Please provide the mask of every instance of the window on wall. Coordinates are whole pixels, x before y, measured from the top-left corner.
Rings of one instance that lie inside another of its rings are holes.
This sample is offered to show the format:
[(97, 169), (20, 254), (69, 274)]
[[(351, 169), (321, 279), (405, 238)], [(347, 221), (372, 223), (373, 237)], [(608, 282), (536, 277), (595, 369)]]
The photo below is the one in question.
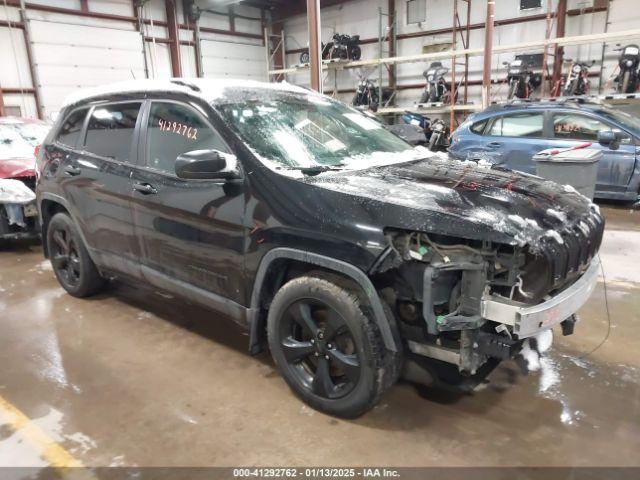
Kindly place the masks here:
[(426, 0), (407, 0), (407, 24), (414, 24), (424, 22), (426, 19)]
[(541, 8), (542, 6), (542, 0), (520, 0), (520, 10), (524, 10), (537, 8)]
[(137, 118), (141, 105), (140, 103), (121, 103), (119, 104), (99, 106), (95, 107), (89, 120), (85, 142), (85, 147), (87, 151), (100, 156), (123, 162), (129, 162), (133, 137)]

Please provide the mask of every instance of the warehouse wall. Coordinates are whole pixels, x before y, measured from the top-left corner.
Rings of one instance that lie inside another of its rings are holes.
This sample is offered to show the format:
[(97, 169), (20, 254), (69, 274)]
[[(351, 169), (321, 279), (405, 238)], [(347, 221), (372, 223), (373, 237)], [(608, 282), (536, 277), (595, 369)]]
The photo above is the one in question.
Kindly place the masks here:
[[(323, 41), (329, 41), (333, 33), (359, 34), (363, 38), (377, 38), (379, 29), (378, 8), (386, 13), (388, 9), (388, 0), (354, 0), (342, 5), (323, 9), (321, 16)], [(395, 0), (395, 8), (398, 13), (398, 34), (452, 27), (453, 4), (452, 0), (426, 0), (427, 20), (421, 24), (408, 25), (406, 21), (406, 0)], [(494, 27), (494, 45), (505, 45), (544, 39), (547, 20), (539, 20)], [(608, 31), (616, 31), (637, 28), (640, 17), (636, 0), (612, 0)], [(566, 36), (605, 32), (606, 12), (599, 12), (567, 17)], [(398, 56), (420, 54), (425, 46), (452, 42), (451, 33), (441, 35), (398, 40), (397, 52)], [(541, 8), (519, 11), (519, 0), (496, 0), (496, 20), (516, 18), (547, 13), (547, 0), (543, 0)], [(288, 50), (304, 47), (307, 43), (306, 16), (297, 16), (286, 21), (284, 25)], [(591, 71), (598, 73), (602, 51), (602, 43), (565, 48), (565, 57), (597, 61)], [(339, 90), (353, 88), (361, 75), (378, 79), (377, 66), (359, 69), (348, 69), (337, 73), (337, 85)], [(429, 63), (401, 64), (397, 66), (397, 81), (399, 85), (424, 83), (422, 72)], [(603, 74), (603, 89), (610, 92), (613, 88), (609, 79), (618, 62), (614, 45), (607, 45)], [(502, 62), (513, 60), (514, 54), (495, 54), (492, 59), (492, 78), (500, 83), (506, 76)], [(472, 0), (471, 23), (484, 23), (486, 16), (486, 1)], [(479, 56), (469, 59), (469, 80), (479, 82), (482, 78), (483, 58)], [(397, 103), (405, 106), (413, 104), (419, 99), (420, 89), (399, 90)], [(482, 48), (484, 44), (484, 28), (470, 31), (470, 48)], [(363, 58), (376, 58), (378, 54), (378, 44), (362, 45)], [(593, 6), (593, 0), (568, 0), (568, 10)], [(308, 72), (289, 75), (289, 81), (308, 85)], [(332, 92), (336, 81), (334, 74), (325, 72), (325, 92)], [(480, 102), (480, 86), (469, 86), (469, 101)], [(506, 95), (506, 86), (498, 84), (493, 87), (493, 97), (498, 100)], [(459, 12), (461, 24), (466, 24), (466, 3), (459, 0)], [(287, 66), (299, 63), (299, 54), (289, 54), (287, 58)], [(352, 92), (337, 95), (345, 101), (351, 100)], [(598, 88), (598, 78), (592, 78), (592, 87)], [(552, 11), (556, 10), (558, 0), (552, 0)], [(464, 68), (461, 64), (458, 68), (458, 80)], [(451, 67), (451, 60), (444, 60), (442, 64)], [(551, 36), (555, 37), (555, 21)], [(458, 48), (463, 48), (458, 36)], [(387, 81), (385, 73), (383, 84)]]
[[(33, 60), (36, 66), (44, 112), (46, 116), (58, 110), (65, 97), (75, 89), (135, 78), (165, 78), (172, 77), (169, 44), (158, 41), (145, 43), (148, 71), (146, 75), (142, 38), (136, 23), (130, 20), (134, 15), (132, 0), (88, 0), (89, 11), (123, 16), (129, 19), (121, 20), (94, 18), (67, 13), (47, 12), (26, 8), (32, 35)], [(262, 43), (261, 11), (255, 7), (235, 6), (235, 13), (256, 19), (235, 18), (235, 31), (253, 34), (255, 39), (203, 31), (201, 35), (203, 69), (206, 77), (234, 77), (266, 79), (265, 51)], [(12, 92), (26, 88), (26, 93), (4, 93), (4, 104), (11, 110), (19, 109), (22, 115), (30, 117), (38, 116), (33, 93), (34, 83), (30, 73), (23, 31), (0, 22), (0, 86)], [(151, 0), (142, 8), (142, 17), (155, 24), (143, 24), (142, 34), (159, 39), (168, 39), (167, 28), (154, 23), (167, 21), (164, 0)], [(196, 62), (194, 46), (184, 44), (179, 47), (183, 77), (196, 76)], [(230, 27), (228, 16), (203, 11), (200, 27), (229, 31)], [(80, 9), (80, 0), (30, 0), (31, 3), (76, 10)], [(20, 22), (19, 9), (0, 2), (0, 20)], [(193, 42), (193, 31), (180, 29), (180, 40)], [(178, 22), (183, 23), (182, 2), (178, 1)]]

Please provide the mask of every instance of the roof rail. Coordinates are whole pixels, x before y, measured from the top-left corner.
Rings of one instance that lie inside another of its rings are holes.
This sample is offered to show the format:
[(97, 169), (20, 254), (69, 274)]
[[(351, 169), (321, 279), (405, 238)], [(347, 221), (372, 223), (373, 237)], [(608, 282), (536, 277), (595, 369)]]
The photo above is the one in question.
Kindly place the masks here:
[(199, 92), (201, 92), (201, 90), (198, 86), (193, 84), (193, 83), (188, 82), (181, 79), (171, 79), (170, 82), (177, 85), (183, 86), (189, 88), (194, 91)]

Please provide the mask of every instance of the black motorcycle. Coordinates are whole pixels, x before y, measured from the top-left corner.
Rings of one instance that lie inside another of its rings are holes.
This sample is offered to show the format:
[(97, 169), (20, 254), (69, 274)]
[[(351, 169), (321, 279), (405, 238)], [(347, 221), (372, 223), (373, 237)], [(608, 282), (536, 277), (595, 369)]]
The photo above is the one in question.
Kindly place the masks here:
[(329, 58), (336, 58), (352, 60), (359, 60), (361, 57), (361, 49), (359, 45), (360, 40), (360, 36), (358, 35), (334, 34), (333, 39), (333, 49)]
[[(359, 60), (361, 57), (361, 49), (359, 45), (360, 38), (359, 35), (349, 35), (337, 33), (333, 35), (333, 41), (321, 45), (321, 57), (323, 60), (336, 59)], [(300, 63), (305, 64), (309, 63), (310, 59), (309, 51), (305, 50), (300, 55)]]
[(429, 136), (428, 147), (430, 151), (446, 151), (449, 145), (448, 140), (448, 128), (442, 119), (437, 119), (431, 123), (430, 128), (431, 132)]
[(617, 82), (617, 91), (620, 93), (632, 93), (637, 91), (639, 78), (638, 69), (640, 62), (640, 49), (637, 45), (631, 44), (615, 51), (621, 51), (619, 59), (619, 67), (620, 71), (614, 80)]
[(450, 103), (450, 86), (444, 77), (449, 69), (443, 66), (441, 62), (432, 62), (428, 68), (423, 73), (423, 75), (426, 79), (427, 83), (423, 92), (419, 103), (435, 103), (437, 102)]
[[(354, 96), (352, 100), (352, 105), (357, 107), (360, 106), (365, 106), (375, 111), (380, 103), (379, 94), (379, 89), (372, 80), (361, 76)], [(393, 93), (392, 89), (383, 86), (382, 91), (382, 104), (387, 105)]]
[(524, 99), (530, 98), (532, 93), (541, 83), (541, 76), (533, 72), (531, 68), (533, 64), (525, 64), (522, 59), (516, 59), (510, 62), (503, 62), (503, 65), (507, 66), (507, 82), (509, 86), (507, 99), (519, 98)]
[(590, 90), (590, 82), (588, 78), (589, 72), (589, 68), (594, 64), (593, 60), (589, 65), (585, 62), (572, 62), (568, 58), (566, 62), (571, 62), (571, 66), (567, 76), (565, 86), (563, 90), (563, 96), (575, 96), (588, 95)]

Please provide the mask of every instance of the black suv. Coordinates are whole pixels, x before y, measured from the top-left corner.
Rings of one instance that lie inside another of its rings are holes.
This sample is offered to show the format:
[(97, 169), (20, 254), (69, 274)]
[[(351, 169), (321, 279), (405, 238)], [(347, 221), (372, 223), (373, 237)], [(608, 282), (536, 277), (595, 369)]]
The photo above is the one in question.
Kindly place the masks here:
[(472, 388), (502, 360), (540, 351), (538, 338), (550, 336), (550, 327), (561, 323), (564, 334), (572, 332), (575, 312), (591, 294), (599, 273), (597, 255), (604, 225), (595, 205), (572, 189), (517, 172), (451, 160), (405, 143), (372, 118), (325, 96), (292, 85), (202, 80), (140, 81), (80, 93), (69, 99), (39, 153), (37, 195), (46, 250), (60, 284), (78, 298), (96, 293), (108, 278), (132, 279), (223, 312), (249, 332), (249, 350), (256, 354), (267, 345), (283, 377), (295, 393), (315, 409), (350, 418), (369, 410), (401, 374), (414, 381)]

